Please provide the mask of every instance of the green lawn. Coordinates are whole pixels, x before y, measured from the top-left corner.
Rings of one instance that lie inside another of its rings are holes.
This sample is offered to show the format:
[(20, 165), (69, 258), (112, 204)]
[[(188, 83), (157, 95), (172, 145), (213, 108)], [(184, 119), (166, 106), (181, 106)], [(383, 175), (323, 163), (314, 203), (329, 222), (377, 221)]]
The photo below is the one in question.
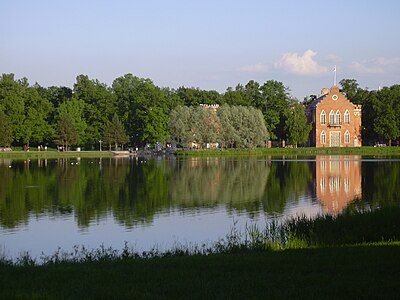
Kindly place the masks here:
[(202, 256), (169, 257), (148, 259), (134, 259), (103, 262), (91, 262), (76, 264), (71, 263), (32, 267), (0, 266), (0, 299), (379, 299), (398, 299), (400, 292), (400, 243), (390, 243), (388, 244), (277, 251), (248, 252)]

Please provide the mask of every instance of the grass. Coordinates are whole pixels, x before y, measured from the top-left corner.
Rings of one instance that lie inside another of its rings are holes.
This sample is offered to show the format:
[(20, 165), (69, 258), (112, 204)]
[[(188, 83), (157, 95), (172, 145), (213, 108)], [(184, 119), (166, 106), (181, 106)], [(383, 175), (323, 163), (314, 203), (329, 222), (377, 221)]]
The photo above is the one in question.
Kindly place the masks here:
[(205, 256), (164, 257), (160, 259), (103, 261), (74, 264), (58, 264), (35, 267), (28, 266), (22, 267), (0, 266), (0, 298), (5, 299), (369, 299), (396, 299), (400, 292), (400, 248), (398, 244), (380, 245), (291, 250), (284, 251), (220, 254)]
[(2, 258), (0, 265), (0, 299), (7, 299), (283, 299), (397, 299), (400, 292), (400, 215), (400, 207), (360, 212), (348, 211), (336, 217), (322, 216), (312, 220), (305, 217), (299, 217), (280, 224), (273, 223), (262, 229), (249, 225), (242, 233), (234, 226), (226, 238), (209, 247), (179, 248), (163, 253), (156, 250), (139, 254), (134, 252), (126, 246), (120, 251), (103, 247), (92, 250), (77, 247), (70, 253), (60, 251), (49, 257), (45, 257), (40, 266), (27, 254), (21, 256), (15, 264)]
[(113, 155), (110, 151), (73, 151), (61, 152), (55, 151), (48, 150), (50, 151), (30, 151), (28, 152), (22, 151), (0, 152), (0, 159), (49, 159), (58, 158), (79, 157), (109, 157)]
[(400, 155), (400, 147), (374, 147), (366, 146), (364, 147), (349, 147), (327, 148), (304, 147), (300, 148), (267, 148), (245, 149), (238, 149), (210, 150), (206, 149), (202, 150), (194, 150), (182, 151), (184, 150), (177, 151), (177, 155), (182, 156), (272, 156), (295, 155), (366, 155), (370, 156), (393, 155)]

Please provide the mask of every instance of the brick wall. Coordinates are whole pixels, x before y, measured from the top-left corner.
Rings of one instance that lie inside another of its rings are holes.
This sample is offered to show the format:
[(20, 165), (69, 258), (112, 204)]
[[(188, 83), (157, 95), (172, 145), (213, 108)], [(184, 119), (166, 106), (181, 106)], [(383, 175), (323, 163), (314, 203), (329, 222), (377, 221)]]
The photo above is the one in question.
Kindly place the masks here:
[[(308, 117), (313, 126), (310, 138), (311, 146), (320, 147), (357, 147), (361, 146), (361, 105), (355, 105), (346, 98), (339, 90), (338, 86), (334, 86), (329, 90), (324, 90), (325, 93), (318, 97), (308, 108)], [(324, 111), (325, 115), (325, 118), (321, 117)]]

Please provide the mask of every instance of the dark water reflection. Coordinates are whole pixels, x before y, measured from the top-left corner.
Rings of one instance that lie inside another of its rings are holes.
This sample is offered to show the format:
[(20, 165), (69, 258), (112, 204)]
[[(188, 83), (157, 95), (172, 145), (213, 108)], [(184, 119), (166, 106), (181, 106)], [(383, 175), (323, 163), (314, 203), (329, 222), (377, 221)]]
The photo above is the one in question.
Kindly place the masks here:
[[(197, 222), (199, 227), (209, 228), (192, 241), (206, 237), (212, 239), (226, 233), (233, 219), (249, 222), (265, 222), (271, 219), (303, 213), (311, 215), (323, 212), (336, 214), (345, 209), (355, 209), (393, 204), (398, 202), (396, 195), (400, 182), (400, 162), (396, 159), (382, 160), (366, 159), (356, 156), (321, 156), (307, 159), (233, 158), (144, 159), (140, 158), (64, 159), (20, 161), (0, 160), (0, 248), (33, 249), (27, 241), (22, 242), (24, 233), (39, 234), (51, 229), (59, 233), (68, 232), (70, 242), (66, 247), (92, 240), (97, 245), (115, 239), (121, 245), (124, 240), (133, 240), (141, 246), (140, 236), (153, 232), (155, 237), (151, 242), (158, 241), (160, 237), (173, 236), (179, 241), (181, 231), (173, 226), (188, 228), (184, 239), (191, 241), (196, 234), (190, 231), (190, 226)], [(43, 235), (36, 243), (41, 243), (51, 250), (62, 244), (61, 239), (52, 243)], [(163, 232), (169, 226), (168, 234)], [(17, 248), (12, 243), (20, 243)], [(20, 242), (15, 241), (21, 235)]]

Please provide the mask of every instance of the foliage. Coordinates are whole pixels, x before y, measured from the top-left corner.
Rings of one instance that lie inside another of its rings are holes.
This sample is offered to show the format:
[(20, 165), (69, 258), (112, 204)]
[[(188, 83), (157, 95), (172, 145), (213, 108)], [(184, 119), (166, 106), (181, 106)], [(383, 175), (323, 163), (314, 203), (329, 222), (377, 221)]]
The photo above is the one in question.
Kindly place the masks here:
[(399, 118), (400, 110), (400, 85), (395, 85), (389, 88), (385, 88), (382, 90), (377, 92), (372, 100), (372, 104), (376, 115), (374, 122), (374, 129), (377, 134), (381, 136), (385, 139), (389, 141), (390, 146), (392, 141), (396, 139), (400, 136), (400, 122)]
[(113, 117), (110, 123), (108, 120), (106, 127), (105, 125), (105, 127), (103, 135), (103, 139), (104, 143), (109, 144), (111, 150), (111, 144), (115, 145), (115, 150), (117, 150), (119, 144), (124, 144), (128, 142), (130, 138), (126, 135), (124, 127), (122, 123), (119, 119), (116, 113)]
[(177, 141), (181, 141), (185, 146), (193, 142), (202, 148), (208, 144), (213, 143), (220, 143), (220, 147), (254, 148), (258, 146), (262, 146), (269, 137), (261, 112), (257, 109), (250, 107), (223, 105), (219, 107), (211, 106), (202, 106), (186, 108), (178, 107), (170, 113), (169, 128), (172, 140)]
[(283, 85), (283, 83), (273, 80), (269, 80), (260, 87), (260, 96), (256, 103), (256, 107), (260, 109), (264, 116), (268, 132), (270, 133), (272, 140), (282, 140), (286, 139), (284, 128), (286, 113), (289, 108), (290, 99), (289, 97), (288, 88)]
[(64, 147), (65, 151), (68, 151), (69, 147), (69, 146), (77, 144), (79, 139), (79, 135), (77, 130), (73, 122), (73, 120), (71, 116), (67, 114), (63, 114), (60, 118), (58, 122), (58, 124), (56, 142), (60, 144)]
[(105, 124), (109, 121), (116, 112), (116, 99), (110, 88), (97, 80), (91, 80), (85, 75), (80, 75), (76, 78), (76, 82), (74, 85), (74, 99), (76, 99), (83, 102), (82, 113), (81, 117), (85, 120), (86, 125), (86, 129), (84, 133), (84, 138), (82, 139), (88, 148), (93, 147), (101, 139)]
[[(74, 144), (81, 144), (85, 142), (85, 133), (87, 126), (86, 122), (84, 118), (84, 111), (85, 103), (81, 100), (80, 100), (73, 96), (71, 100), (61, 104), (58, 109), (58, 129), (60, 129), (60, 120), (63, 119), (65, 124), (69, 128), (68, 131), (71, 131), (73, 138)], [(60, 134), (60, 131), (57, 132)]]
[(308, 124), (303, 105), (298, 103), (294, 103), (288, 111), (286, 120), (285, 125), (285, 129), (289, 142), (297, 147), (298, 144), (304, 143), (308, 140), (310, 132), (312, 128), (311, 124)]
[(9, 124), (8, 117), (3, 113), (5, 112), (0, 111), (0, 146), (7, 147), (8, 147), (11, 145), (13, 138), (10, 123)]
[(181, 145), (184, 147), (189, 147), (191, 142), (193, 142), (193, 134), (194, 134), (192, 126), (192, 111), (189, 107), (185, 106), (178, 106), (174, 109), (172, 109), (169, 115), (168, 126), (171, 136), (171, 140), (176, 143)]
[[(33, 144), (54, 146), (57, 125), (62, 113), (69, 112), (78, 133), (79, 139), (77, 143), (88, 149), (97, 149), (98, 140), (102, 138), (104, 127), (116, 113), (124, 126), (131, 145), (142, 146), (159, 142), (169, 142), (171, 134), (170, 112), (178, 106), (197, 107), (201, 104), (214, 104), (255, 108), (261, 110), (270, 138), (277, 141), (298, 139), (288, 125), (289, 110), (296, 101), (289, 95), (289, 90), (281, 81), (269, 80), (262, 84), (251, 80), (244, 85), (238, 83), (234, 88), (230, 87), (223, 93), (182, 86), (175, 90), (167, 87), (158, 87), (149, 79), (142, 78), (129, 74), (116, 78), (110, 86), (82, 74), (77, 76), (73, 89), (62, 86), (43, 87), (38, 84), (30, 85), (27, 78), (15, 79), (13, 74), (2, 74), (0, 78), (0, 110), (6, 114), (11, 129), (13, 145), (18, 146)], [(341, 90), (353, 103), (362, 105), (362, 137), (364, 145), (385, 142), (391, 143), (399, 139), (400, 131), (398, 122), (400, 113), (399, 89), (396, 85), (376, 91), (361, 88), (355, 79), (344, 79), (340, 81)], [(217, 137), (225, 147), (233, 147), (239, 137), (232, 132), (233, 127), (222, 135), (217, 127), (208, 126), (203, 128), (196, 138), (203, 144)], [(304, 100), (303, 104), (309, 104), (314, 98), (314, 94)], [(181, 141), (182, 145), (188, 145), (188, 137)], [(227, 114), (222, 114), (225, 122), (230, 119)], [(199, 128), (193, 127), (191, 134), (197, 134), (193, 131)]]

